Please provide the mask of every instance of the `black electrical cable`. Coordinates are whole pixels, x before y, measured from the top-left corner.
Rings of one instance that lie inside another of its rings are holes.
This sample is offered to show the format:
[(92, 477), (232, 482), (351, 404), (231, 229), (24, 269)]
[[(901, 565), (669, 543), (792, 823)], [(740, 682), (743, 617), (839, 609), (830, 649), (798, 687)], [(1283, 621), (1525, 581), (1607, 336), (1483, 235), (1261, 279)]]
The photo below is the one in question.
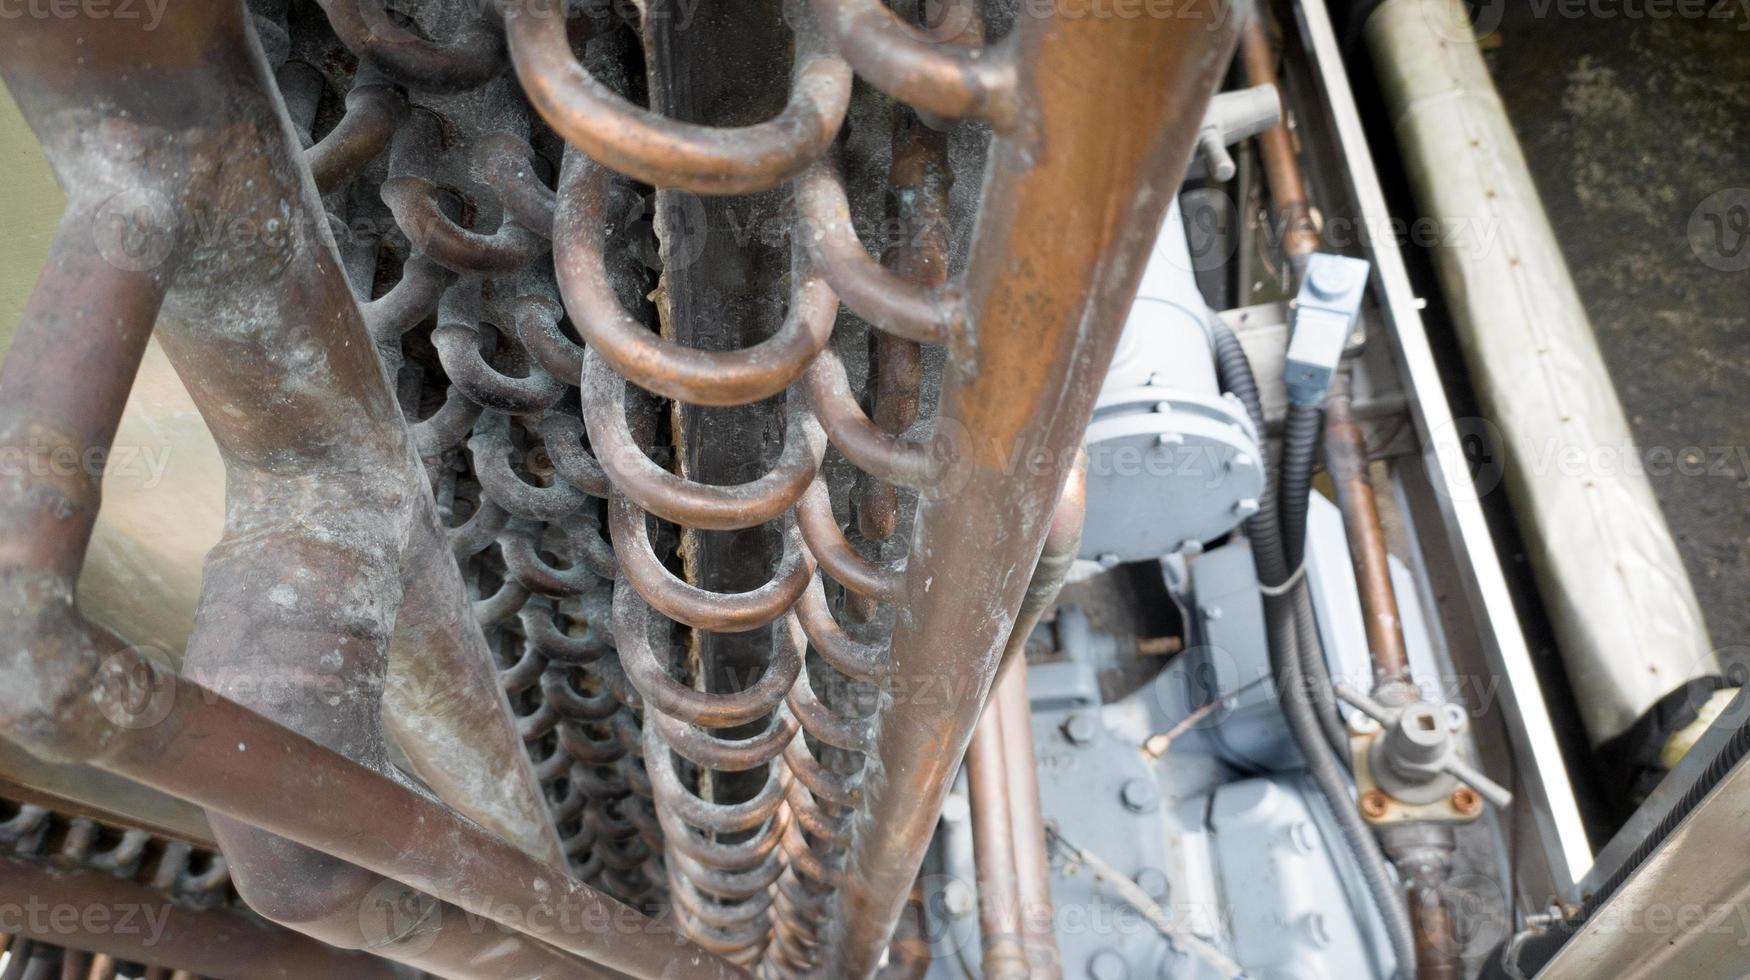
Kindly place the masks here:
[[(1289, 609), (1296, 623), (1295, 648), (1321, 730), (1339, 759), (1348, 759), (1348, 738), (1337, 710), (1311, 605), (1303, 590), (1295, 590), (1300, 597)], [(1267, 586), (1279, 587), (1291, 577), (1301, 562), (1298, 557), (1291, 561), (1286, 550), (1271, 467), (1266, 458), (1262, 497), (1259, 510), (1245, 524), (1260, 581)], [(1212, 314), (1208, 319), (1214, 348), (1219, 384), (1240, 401), (1260, 436), (1265, 431), (1260, 393), (1247, 356), (1231, 329)], [(1300, 523), (1304, 537), (1304, 518)]]
[[(1285, 592), (1265, 597), (1271, 664), (1281, 698), (1282, 711), (1292, 737), (1306, 761), (1308, 773), (1326, 801), (1384, 922), (1402, 976), (1414, 976), (1416, 960), (1414, 936), (1407, 908), (1380, 845), (1354, 805), (1349, 777), (1317, 716), (1300, 652), (1304, 622), (1295, 607), (1307, 601), (1304, 577), (1299, 579)], [(1266, 472), (1263, 507), (1247, 527), (1262, 582), (1272, 588), (1284, 585), (1300, 562), (1288, 563), (1269, 478)], [(1250, 364), (1232, 331), (1218, 321), (1210, 323), (1219, 378), (1223, 386), (1243, 402), (1258, 432), (1263, 432), (1260, 402)], [(1310, 492), (1310, 460), (1317, 447), (1318, 412), (1315, 407), (1312, 445), (1306, 452), (1307, 486)], [(1298, 519), (1304, 551), (1305, 497)]]
[(1304, 557), (1307, 516), (1313, 478), (1323, 425), (1323, 409), (1316, 405), (1299, 405), (1292, 402), (1288, 406), (1284, 426), (1280, 467), (1280, 490), (1278, 494), (1284, 553), (1290, 569), (1297, 568)]

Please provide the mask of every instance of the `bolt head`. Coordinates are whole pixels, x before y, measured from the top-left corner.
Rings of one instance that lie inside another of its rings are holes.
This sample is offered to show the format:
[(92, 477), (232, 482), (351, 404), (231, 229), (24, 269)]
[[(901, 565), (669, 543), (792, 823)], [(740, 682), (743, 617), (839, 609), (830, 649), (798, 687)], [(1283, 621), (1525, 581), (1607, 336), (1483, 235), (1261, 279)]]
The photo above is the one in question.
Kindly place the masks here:
[(1327, 922), (1323, 914), (1315, 911), (1309, 913), (1302, 918), (1300, 924), (1303, 933), (1311, 944), (1322, 949), (1330, 944), (1331, 938)]
[(1170, 891), (1170, 883), (1164, 871), (1154, 867), (1144, 867), (1136, 873), (1133, 880), (1149, 897), (1157, 901), (1162, 901), (1167, 897)]
[(1483, 806), (1483, 802), (1478, 793), (1468, 787), (1461, 786), (1452, 792), (1449, 799), (1452, 808), (1462, 816), (1469, 817), (1480, 815)]
[(1370, 789), (1360, 797), (1360, 809), (1367, 818), (1376, 820), (1386, 816), (1390, 808), (1390, 801), (1384, 792), (1377, 789)]
[(1125, 781), (1121, 788), (1120, 797), (1125, 807), (1135, 813), (1148, 813), (1154, 811), (1159, 805), (1159, 788), (1153, 781), (1137, 778), (1132, 778)]
[(1112, 949), (1103, 949), (1093, 954), (1088, 963), (1088, 976), (1094, 980), (1127, 980), (1129, 973), (1129, 964), (1122, 954)]
[(1084, 746), (1091, 744), (1097, 735), (1097, 728), (1094, 720), (1085, 714), (1078, 713), (1070, 716), (1062, 725), (1062, 731), (1067, 740), (1073, 745)]

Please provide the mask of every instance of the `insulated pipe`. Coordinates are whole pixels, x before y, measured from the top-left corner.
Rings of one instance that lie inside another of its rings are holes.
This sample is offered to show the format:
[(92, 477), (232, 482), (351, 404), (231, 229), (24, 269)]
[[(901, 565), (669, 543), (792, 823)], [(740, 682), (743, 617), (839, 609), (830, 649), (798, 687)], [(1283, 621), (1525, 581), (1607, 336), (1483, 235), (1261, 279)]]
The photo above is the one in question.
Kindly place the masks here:
[(1001, 137), (992, 144), (967, 279), (968, 310), (978, 326), (975, 370), (947, 369), (936, 430), (967, 434), (944, 477), (922, 491), (912, 536), (920, 544), (908, 563), (890, 654), (893, 679), (952, 677), (962, 695), (948, 700), (884, 696), (861, 799), (850, 820), (851, 843), (827, 948), (831, 975), (863, 979), (875, 971), (923, 857), (954, 774), (986, 700), (1059, 497), (1148, 254), (1191, 152), (1209, 98), (1231, 54), (1235, 16), (1224, 4), (1214, 12), (1215, 30), (1202, 18), (1169, 17), (1133, 22), (1055, 16), (1023, 18), (1011, 39), (1033, 140)]
[[(1419, 211), (1449, 231), (1431, 254), (1486, 418), (1447, 433), (1434, 433), (1434, 450), (1464, 461), (1465, 439), (1496, 429), (1500, 464), (1491, 475), (1504, 480), (1589, 738), (1596, 748), (1666, 714), (1655, 707), (1719, 683), (1720, 666), (1684, 566), (1646, 477), (1623, 456), (1635, 453), (1632, 434), (1508, 117), (1470, 33), (1468, 16), (1459, 0), (1386, 0), (1366, 23), (1367, 38)], [(1670, 731), (1636, 730), (1654, 744), (1632, 747), (1652, 758)], [(1605, 461), (1576, 473), (1550, 460)], [(1493, 482), (1448, 488), (1452, 493), (1491, 493)]]

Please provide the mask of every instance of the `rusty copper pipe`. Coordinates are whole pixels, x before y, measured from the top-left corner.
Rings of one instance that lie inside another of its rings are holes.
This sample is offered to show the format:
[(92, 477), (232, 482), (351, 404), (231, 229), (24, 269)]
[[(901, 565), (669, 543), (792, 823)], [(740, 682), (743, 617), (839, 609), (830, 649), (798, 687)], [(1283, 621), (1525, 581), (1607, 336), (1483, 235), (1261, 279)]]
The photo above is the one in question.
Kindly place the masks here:
[(1339, 373), (1325, 405), (1323, 448), (1326, 470), (1334, 487), (1359, 588), (1369, 649), (1373, 660), (1375, 689), (1401, 688), (1412, 683), (1394, 586), (1391, 579), (1389, 557), (1369, 474), (1365, 436), (1354, 417), (1347, 371)]
[(1009, 797), (1007, 805), (1017, 885), (1016, 901), (1028, 975), (1051, 980), (1062, 976), (1061, 955), (1057, 947), (1054, 908), (1051, 896), (1048, 844), (1041, 810), (1030, 708), (1026, 685), (1025, 647), (1029, 636), (1056, 599), (1079, 548), (1086, 510), (1086, 451), (1081, 452), (1058, 500), (1046, 540), (1005, 649), (987, 716), (996, 715), (1006, 755)]
[(1036, 563), (1123, 321), (1166, 208), (1186, 166), (1207, 102), (1231, 51), (1235, 20), (1225, 8), (1215, 11), (1216, 31), (1203, 19), (1157, 18), (1138, 23), (1061, 17), (1024, 18), (1010, 40), (1029, 119), (1040, 134), (1039, 142), (1003, 137), (992, 145), (966, 289), (977, 338), (976, 373), (950, 367), (943, 388), (937, 429), (970, 433), (943, 482), (922, 490), (913, 539), (929, 545), (913, 552), (889, 655), (895, 678), (946, 677), (963, 693), (952, 699), (888, 699), (883, 705), (839, 898), (828, 969), (835, 975), (862, 978), (874, 973), (917, 871), (953, 776), (973, 733), (1027, 589), (1028, 575), (1015, 573)]
[(568, 40), (566, 6), (530, 0), (499, 0), (512, 60), (529, 102), (559, 135), (603, 165), (652, 185), (704, 194), (747, 194), (777, 186), (807, 167), (830, 145), (843, 121), (851, 93), (851, 68), (830, 52), (806, 16), (796, 18), (796, 52), (790, 96), (784, 109), (772, 119), (746, 126), (723, 128), (668, 119), (623, 99), (579, 64)]
[[(4, 513), (2, 580), (21, 615), (5, 623), (36, 662), (12, 665), (0, 711), (7, 734), (39, 754), (89, 763), (208, 807), (217, 831), (252, 857), (237, 865), (239, 887), (316, 932), (347, 916), (360, 928), (359, 890), (387, 871), (426, 895), (496, 894), (514, 899), (522, 912), (486, 911), (513, 930), (536, 928), (521, 916), (565, 901), (606, 926), (568, 932), (551, 922), (541, 930), (571, 956), (533, 940), (419, 924), (444, 952), (441, 965), (391, 943), (377, 950), (458, 976), (492, 975), (499, 955), (520, 970), (593, 974), (590, 958), (632, 975), (657, 975), (681, 962), (701, 977), (742, 974), (556, 870), (560, 848), (454, 569), (406, 429), (329, 243), (307, 216), (323, 214), (284, 135), (291, 132), (238, 4), (180, 6), (155, 39), (175, 97), (134, 80), (143, 42), (132, 26), (36, 21), (6, 37), (0, 69), (64, 179), (98, 194), (119, 164), (93, 155), (121, 145), (125, 190), (143, 196), (146, 228), (169, 239), (164, 254), (118, 256), (91, 237), (103, 227), (81, 200), (67, 223), (7, 373), (82, 378), (61, 393), (9, 382), (0, 405), (0, 432), (84, 449), (107, 445), (156, 301), (158, 280), (116, 268), (137, 263), (175, 281), (162, 337), (224, 453), (231, 473), (226, 537), (209, 567), (190, 660), (219, 682), (247, 682), (249, 667), (270, 666), (296, 695), (283, 704), (246, 684), (242, 692), (292, 728), (162, 669), (84, 624), (70, 588), (95, 514), (97, 467), (59, 483), (22, 474), (24, 503)], [(431, 783), (468, 811), (466, 816), (388, 779), (373, 715), (380, 692), (397, 693), (396, 663), (383, 655), (391, 635), (420, 653), (402, 704), (424, 722), (402, 748)], [(197, 251), (177, 238), (186, 211), (209, 206), (266, 233), (234, 248)], [(251, 664), (250, 650), (288, 655), (283, 663)], [(107, 125), (111, 140), (83, 141), (88, 125)], [(467, 733), (462, 743), (429, 739), (429, 731)], [(125, 122), (92, 123), (93, 105)], [(300, 538), (298, 520), (314, 521), (319, 533)], [(304, 739), (293, 728), (310, 728), (333, 744)], [(78, 358), (87, 344), (100, 348), (87, 364)], [(246, 864), (271, 871), (252, 882)]]
[(966, 759), (973, 832), (984, 976), (997, 980), (1014, 980), (1029, 975), (1022, 935), (1020, 883), (1016, 859), (1009, 781), (1010, 775), (1000, 701), (993, 698), (976, 726)]
[[(1308, 257), (1320, 248), (1320, 235), (1313, 218), (1288, 122), (1288, 108), (1284, 98), (1280, 124), (1258, 134), (1257, 138), (1270, 195), (1276, 209), (1282, 248), (1297, 282), (1303, 272)], [(1270, 84), (1281, 91), (1277, 70), (1277, 54), (1268, 36), (1268, 9), (1260, 3), (1244, 25), (1241, 42), (1245, 76), (1250, 85)]]
[[(24, 858), (0, 856), (0, 903), (24, 910), (28, 903), (49, 909), (76, 908), (78, 925), (101, 923), (103, 927), (69, 934), (61, 917), (44, 915), (36, 932), (30, 915), (19, 916), (20, 935), (118, 959), (188, 970), (199, 975), (247, 980), (281, 980), (289, 976), (337, 976), (389, 980), (401, 975), (387, 961), (364, 953), (339, 950), (229, 909), (199, 909), (175, 900), (157, 890), (101, 871), (52, 869)], [(134, 928), (121, 928), (122, 923), (136, 923)]]
[(1456, 843), (1453, 826), (1431, 823), (1389, 825), (1381, 830), (1382, 845), (1391, 857), (1406, 888), (1416, 956), (1415, 973), (1418, 980), (1455, 980), (1464, 975), (1462, 949), (1448, 892), (1448, 881), (1453, 868)]
[(1062, 977), (1061, 955), (1057, 945), (1054, 908), (1050, 890), (1050, 867), (1044, 821), (1041, 811), (1030, 707), (1024, 669), (1010, 670), (998, 683), (995, 703), (999, 711), (1009, 769), (1009, 806), (1016, 870), (1019, 880), (1019, 904), (1021, 931), (1030, 976), (1050, 980)]

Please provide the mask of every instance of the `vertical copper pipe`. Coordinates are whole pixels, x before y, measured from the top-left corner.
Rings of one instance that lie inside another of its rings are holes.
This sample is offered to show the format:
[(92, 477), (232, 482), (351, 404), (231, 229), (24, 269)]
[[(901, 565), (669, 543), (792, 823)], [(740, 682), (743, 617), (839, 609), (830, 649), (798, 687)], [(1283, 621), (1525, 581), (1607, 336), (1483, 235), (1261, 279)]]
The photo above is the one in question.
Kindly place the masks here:
[[(1271, 198), (1276, 208), (1282, 248), (1297, 281), (1304, 270), (1307, 258), (1320, 247), (1319, 233), (1313, 219), (1288, 123), (1287, 104), (1283, 99), (1282, 122), (1258, 135), (1260, 153)], [(1268, 37), (1266, 8), (1260, 4), (1244, 26), (1241, 43), (1245, 74), (1249, 85), (1272, 84), (1281, 92), (1276, 66), (1277, 55)]]
[(1407, 655), (1384, 535), (1369, 477), (1365, 437), (1354, 417), (1347, 372), (1340, 372), (1325, 406), (1323, 445), (1326, 469), (1335, 491), (1359, 588), (1369, 649), (1373, 659), (1375, 688), (1403, 688), (1411, 683)]
[(1009, 768), (1000, 700), (994, 699), (986, 707), (973, 736), (966, 759), (975, 855), (984, 976), (993, 980), (1018, 980), (1029, 975), (1022, 939), (1021, 900), (1010, 804)]
[(1080, 452), (1058, 500), (1042, 552), (1017, 615), (1016, 624), (1006, 644), (986, 719), (996, 715), (1006, 756), (1009, 795), (1008, 806), (1017, 887), (1018, 917), (1029, 976), (1053, 980), (1062, 974), (1061, 956), (1056, 943), (1054, 910), (1050, 893), (1049, 860), (1041, 808), (1026, 682), (1025, 647), (1031, 633), (1054, 602), (1078, 550), (1086, 511), (1086, 452)]
[(1382, 844), (1392, 859), (1407, 890), (1408, 906), (1412, 921), (1417, 961), (1415, 965), (1417, 980), (1456, 980), (1464, 974), (1461, 955), (1461, 945), (1456, 933), (1452, 907), (1448, 900), (1447, 885), (1453, 866), (1456, 843), (1453, 826), (1428, 823), (1391, 825), (1381, 831)]
[(976, 726), (1061, 493), (1149, 250), (1187, 162), (1209, 97), (1229, 57), (1235, 28), (1227, 4), (1218, 4), (1213, 18), (1166, 17), (1132, 21), (1054, 16), (1023, 18), (1011, 40), (1036, 139), (1007, 136), (993, 144), (967, 282), (968, 309), (977, 332), (974, 370), (948, 370), (937, 425), (950, 456), (941, 483), (922, 494), (890, 655), (891, 675), (901, 685), (935, 677), (953, 684), (954, 698), (884, 697), (864, 794), (851, 820), (852, 841), (830, 941), (832, 975), (861, 978), (874, 973), (926, 850), (952, 777)]
[(1061, 956), (1056, 941), (1054, 908), (1050, 892), (1050, 868), (1040, 798), (1024, 665), (1018, 665), (999, 680), (992, 708), (999, 712), (1009, 774), (1009, 804), (1016, 872), (1019, 880), (1020, 924), (1030, 977), (1053, 980), (1062, 976)]

